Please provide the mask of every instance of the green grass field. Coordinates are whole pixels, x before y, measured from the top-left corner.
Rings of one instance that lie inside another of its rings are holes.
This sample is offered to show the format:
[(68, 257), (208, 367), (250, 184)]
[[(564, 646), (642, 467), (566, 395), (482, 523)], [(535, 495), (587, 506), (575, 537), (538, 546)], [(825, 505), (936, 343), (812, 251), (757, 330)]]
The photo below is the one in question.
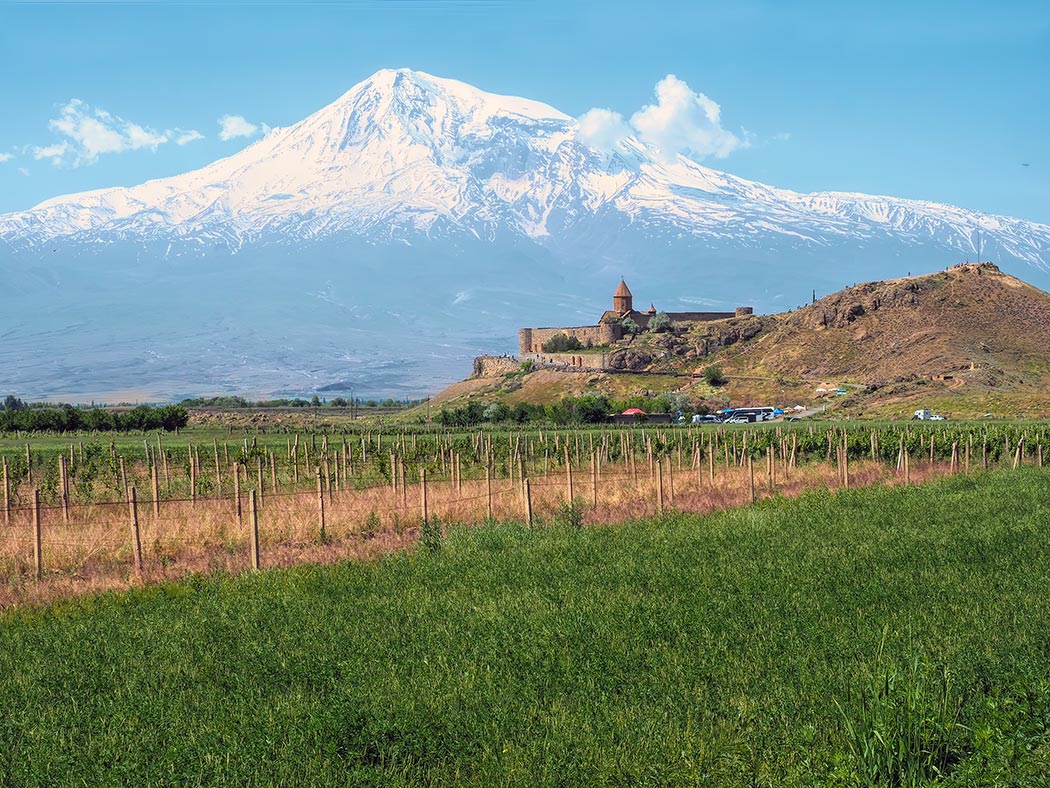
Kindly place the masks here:
[(1025, 467), (919, 487), (811, 494), (708, 517), (683, 516), (580, 530), (557, 524), (530, 529), (514, 524), (455, 529), (439, 543), (377, 562), (217, 578), (6, 614), (0, 624), (0, 786), (542, 785), (884, 786), (937, 785), (1046, 785), (1050, 767), (1050, 473)]

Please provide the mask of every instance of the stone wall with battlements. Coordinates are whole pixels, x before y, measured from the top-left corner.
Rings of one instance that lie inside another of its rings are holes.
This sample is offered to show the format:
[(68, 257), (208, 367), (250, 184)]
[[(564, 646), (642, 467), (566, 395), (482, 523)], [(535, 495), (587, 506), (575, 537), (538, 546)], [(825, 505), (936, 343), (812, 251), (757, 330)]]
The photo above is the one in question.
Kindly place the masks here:
[(576, 327), (559, 327), (525, 328), (519, 330), (519, 351), (522, 355), (537, 354), (543, 354), (542, 345), (559, 333), (575, 338), (580, 341), (583, 346), (597, 346), (609, 344), (622, 338), (622, 331), (618, 325), (602, 324), (600, 325)]

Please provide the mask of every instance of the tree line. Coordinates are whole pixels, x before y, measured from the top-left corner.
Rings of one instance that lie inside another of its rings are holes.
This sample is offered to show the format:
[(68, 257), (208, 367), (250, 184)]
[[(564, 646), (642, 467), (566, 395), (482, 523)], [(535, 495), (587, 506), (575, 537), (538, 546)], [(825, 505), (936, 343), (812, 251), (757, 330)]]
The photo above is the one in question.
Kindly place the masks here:
[(109, 431), (125, 432), (136, 431), (174, 431), (188, 425), (188, 411), (180, 405), (156, 406), (142, 405), (127, 411), (112, 411), (97, 407), (79, 408), (67, 404), (55, 405), (44, 403), (26, 403), (12, 396), (7, 396), (0, 412), (0, 432), (53, 432), (58, 433), (80, 431), (98, 432)]

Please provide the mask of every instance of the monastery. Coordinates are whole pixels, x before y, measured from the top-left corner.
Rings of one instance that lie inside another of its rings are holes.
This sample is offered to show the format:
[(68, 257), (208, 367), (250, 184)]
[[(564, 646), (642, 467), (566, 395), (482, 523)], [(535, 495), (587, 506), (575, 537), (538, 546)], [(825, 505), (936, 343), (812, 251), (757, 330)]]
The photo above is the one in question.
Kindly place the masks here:
[[(623, 338), (626, 332), (622, 324), (629, 317), (643, 332), (658, 312), (652, 304), (646, 312), (636, 311), (633, 306), (633, 296), (625, 281), (621, 281), (613, 296), (613, 307), (601, 316), (596, 326), (523, 328), (519, 330), (519, 354), (524, 355), (543, 353), (542, 346), (558, 333), (577, 338), (584, 346), (608, 345)], [(668, 312), (668, 316), (675, 323), (680, 324), (727, 319), (753, 314), (753, 307), (739, 307), (733, 312)]]

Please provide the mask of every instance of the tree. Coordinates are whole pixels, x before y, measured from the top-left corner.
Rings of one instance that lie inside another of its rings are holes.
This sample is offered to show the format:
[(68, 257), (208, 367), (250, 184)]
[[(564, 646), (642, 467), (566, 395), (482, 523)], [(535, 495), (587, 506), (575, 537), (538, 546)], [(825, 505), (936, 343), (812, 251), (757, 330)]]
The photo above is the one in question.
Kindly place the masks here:
[(669, 315), (665, 312), (660, 312), (653, 316), (648, 325), (649, 329), (654, 332), (659, 333), (671, 331), (674, 325)]
[(630, 317), (626, 317), (621, 320), (620, 325), (625, 334), (627, 334), (633, 337), (639, 333), (640, 328), (636, 322)]
[(18, 398), (12, 395), (7, 395), (4, 400), (4, 409), (10, 411), (22, 410), (26, 407), (25, 403)]
[(704, 375), (704, 379), (710, 386), (720, 386), (726, 383), (726, 379), (720, 366), (715, 364), (706, 367), (703, 374)]
[(511, 414), (511, 409), (505, 404), (501, 402), (488, 404), (483, 413), (483, 418), (488, 422), (499, 422), (507, 420)]
[(542, 350), (546, 353), (552, 353), (567, 352), (581, 349), (583, 346), (579, 339), (574, 336), (569, 336), (562, 332), (558, 332), (551, 337), (548, 341), (542, 344)]

